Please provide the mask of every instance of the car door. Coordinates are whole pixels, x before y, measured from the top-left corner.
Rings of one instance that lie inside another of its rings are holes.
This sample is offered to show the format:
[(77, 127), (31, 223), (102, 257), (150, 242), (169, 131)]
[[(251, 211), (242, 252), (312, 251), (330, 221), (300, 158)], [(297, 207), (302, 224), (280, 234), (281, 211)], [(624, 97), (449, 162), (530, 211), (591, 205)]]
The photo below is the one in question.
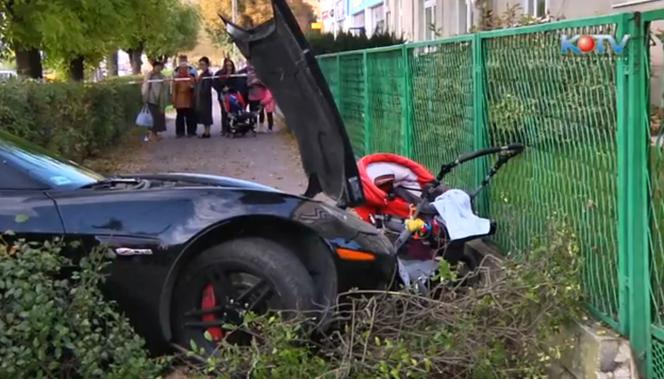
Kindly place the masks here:
[(6, 234), (10, 230), (12, 235), (6, 235), (2, 237), (7, 242), (17, 238), (23, 238), (29, 241), (40, 241), (47, 240), (62, 236), (64, 232), (63, 225), (55, 204), (45, 193), (42, 184), (36, 182), (29, 177), (8, 164), (7, 160), (0, 154), (0, 233)]

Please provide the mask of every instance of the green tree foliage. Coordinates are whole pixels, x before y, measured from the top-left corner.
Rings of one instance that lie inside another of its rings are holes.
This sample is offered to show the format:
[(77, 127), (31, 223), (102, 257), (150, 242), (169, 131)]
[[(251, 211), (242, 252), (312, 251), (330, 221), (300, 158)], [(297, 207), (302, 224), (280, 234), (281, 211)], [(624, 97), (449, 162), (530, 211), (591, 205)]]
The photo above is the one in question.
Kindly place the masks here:
[[(51, 57), (64, 62), (70, 62), (81, 59), (89, 64), (96, 65), (103, 59), (107, 52), (117, 47), (123, 38), (122, 32), (130, 27), (129, 21), (131, 20), (132, 10), (127, 0), (107, 0), (103, 1), (91, 0), (48, 0), (57, 13), (49, 18), (49, 22), (40, 25), (40, 30), (42, 49)], [(82, 72), (73, 72), (75, 79), (82, 79)]]
[[(152, 55), (169, 55), (181, 50), (185, 50), (195, 44), (199, 23), (197, 9), (190, 5), (184, 5), (178, 0), (0, 0), (0, 31), (3, 35), (2, 46), (13, 50), (16, 54), (20, 72), (22, 64), (40, 63), (39, 51), (43, 52), (51, 66), (68, 66), (71, 76), (75, 79), (83, 79), (84, 64), (95, 66), (107, 55), (120, 48), (124, 48), (140, 56), (145, 49)], [(31, 60), (23, 61), (20, 56), (23, 51), (31, 51)]]
[(140, 73), (140, 56), (144, 51), (150, 58), (163, 60), (167, 57), (175, 55), (180, 51), (192, 49), (196, 45), (200, 22), (199, 13), (197, 8), (191, 5), (186, 5), (177, 0), (130, 0), (134, 11), (130, 22), (132, 26), (121, 47), (129, 53), (135, 75)]
[(195, 48), (200, 27), (200, 19), (199, 10), (192, 6), (181, 4), (178, 0), (166, 8), (166, 15), (167, 19), (164, 27), (163, 23), (161, 28), (157, 27), (160, 32), (152, 35), (146, 41), (146, 52), (149, 57), (163, 57), (172, 56), (181, 51), (187, 51)]
[[(200, 0), (201, 15), (203, 20), (203, 24), (206, 31), (217, 45), (225, 49), (229, 49), (231, 45), (225, 31), (225, 26), (219, 16), (221, 15), (228, 20), (233, 20), (232, 9), (232, 0)], [(237, 0), (237, 15), (236, 23), (245, 26), (249, 24), (257, 25), (268, 20), (272, 17), (272, 4), (270, 0)], [(314, 13), (312, 8), (309, 4), (302, 0), (289, 0), (288, 3), (301, 29), (306, 32), (310, 30), (310, 25), (315, 19)]]
[(0, 2), (0, 11), (5, 15), (2, 28), (11, 47), (17, 53), (24, 49), (40, 49), (54, 62), (77, 62), (80, 69), (72, 73), (78, 79), (82, 77), (83, 61), (94, 64), (99, 62), (108, 51), (119, 43), (122, 38), (122, 31), (127, 29), (132, 11), (127, 0), (5, 0)]

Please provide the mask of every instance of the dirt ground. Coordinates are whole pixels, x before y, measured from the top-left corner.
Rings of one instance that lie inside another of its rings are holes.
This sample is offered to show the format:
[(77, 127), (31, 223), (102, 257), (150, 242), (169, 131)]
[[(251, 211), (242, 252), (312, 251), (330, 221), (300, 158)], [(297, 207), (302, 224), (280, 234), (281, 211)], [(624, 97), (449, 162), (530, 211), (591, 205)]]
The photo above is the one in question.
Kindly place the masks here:
[[(295, 140), (276, 116), (275, 133), (259, 133), (256, 137), (248, 136), (232, 139), (220, 136), (220, 113), (219, 104), (214, 104), (214, 124), (212, 130), (212, 139), (190, 138), (175, 138), (175, 113), (167, 113), (167, 129), (161, 141), (144, 143), (139, 130), (131, 134), (114, 149), (94, 159), (86, 161), (84, 165), (108, 175), (119, 174), (177, 172), (198, 173), (228, 176), (253, 181), (274, 187), (287, 192), (300, 194), (304, 192), (307, 183), (300, 161), (300, 157)], [(198, 133), (202, 133), (203, 128), (200, 124)]]

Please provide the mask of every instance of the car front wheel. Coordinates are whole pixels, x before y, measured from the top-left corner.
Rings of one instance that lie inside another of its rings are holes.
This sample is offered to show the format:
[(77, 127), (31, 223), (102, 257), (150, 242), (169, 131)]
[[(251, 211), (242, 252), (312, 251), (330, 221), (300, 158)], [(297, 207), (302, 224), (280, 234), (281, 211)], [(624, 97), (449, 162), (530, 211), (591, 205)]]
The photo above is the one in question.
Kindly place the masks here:
[(191, 342), (211, 353), (221, 340), (241, 344), (250, 342), (250, 334), (235, 331), (231, 333), (226, 327), (230, 325), (240, 325), (244, 312), (263, 314), (269, 311), (283, 311), (284, 317), (291, 317), (299, 313), (312, 309), (315, 290), (311, 276), (294, 254), (279, 244), (264, 238), (252, 237), (227, 241), (206, 250), (195, 257), (185, 268), (178, 278), (174, 292), (173, 307), (173, 324), (174, 342), (186, 348), (191, 347)]

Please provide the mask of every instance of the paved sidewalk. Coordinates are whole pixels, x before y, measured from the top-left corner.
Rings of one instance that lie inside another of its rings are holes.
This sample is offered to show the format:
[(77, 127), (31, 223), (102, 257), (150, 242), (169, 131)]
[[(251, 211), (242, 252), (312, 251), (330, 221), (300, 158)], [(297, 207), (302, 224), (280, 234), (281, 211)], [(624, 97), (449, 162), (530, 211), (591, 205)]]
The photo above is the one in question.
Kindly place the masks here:
[[(121, 173), (192, 172), (227, 176), (259, 182), (289, 192), (299, 194), (304, 192), (307, 182), (301, 165), (299, 153), (294, 139), (278, 121), (273, 133), (259, 133), (257, 137), (249, 136), (232, 139), (220, 136), (220, 106), (215, 102), (212, 138), (208, 139), (175, 137), (174, 114), (167, 114), (167, 129), (161, 141), (146, 143), (139, 141), (137, 137), (103, 156), (85, 163), (92, 167), (104, 171), (108, 174)], [(202, 133), (203, 128), (200, 124), (198, 133)]]

